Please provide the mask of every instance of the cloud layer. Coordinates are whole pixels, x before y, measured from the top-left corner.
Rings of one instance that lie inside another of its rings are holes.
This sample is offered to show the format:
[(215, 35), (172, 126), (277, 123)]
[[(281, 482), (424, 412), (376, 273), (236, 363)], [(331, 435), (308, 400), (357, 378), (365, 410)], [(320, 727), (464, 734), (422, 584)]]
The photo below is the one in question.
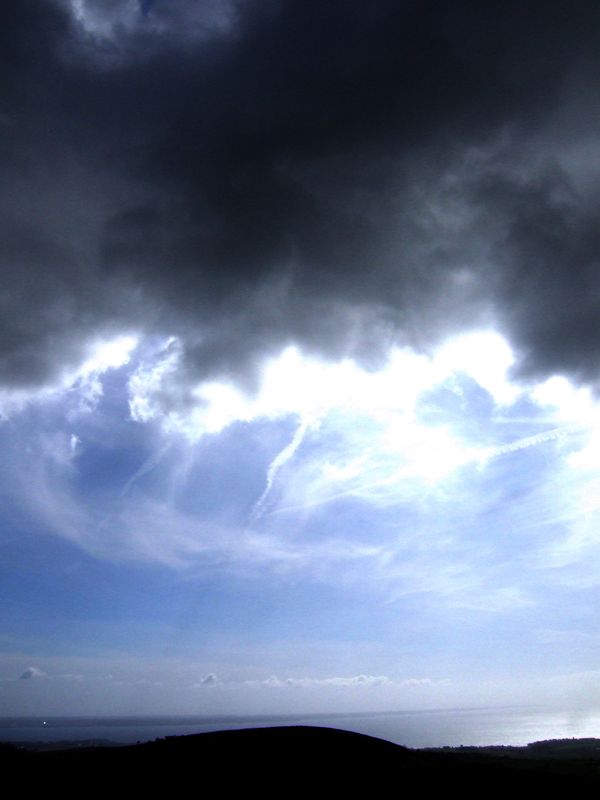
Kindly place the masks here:
[(596, 381), (598, 233), (594, 211), (598, 200), (597, 92), (599, 11), (596, 3), (580, 2), (574, 14), (561, 3), (422, 3), (330, 3), (319, 8), (294, 0), (224, 4), (24, 1), (6, 6), (2, 46), (3, 102), (1, 114), (3, 188), (0, 262), (5, 286), (0, 380), (6, 387), (31, 387), (55, 382), (85, 359), (90, 342), (112, 333), (144, 332), (179, 337), (183, 357), (162, 397), (166, 408), (190, 403), (190, 388), (201, 379), (227, 377), (253, 389), (260, 361), (291, 343), (332, 358), (351, 356), (370, 367), (379, 363), (394, 342), (426, 349), (449, 332), (486, 323), (502, 328), (516, 349), (523, 374), (565, 373)]

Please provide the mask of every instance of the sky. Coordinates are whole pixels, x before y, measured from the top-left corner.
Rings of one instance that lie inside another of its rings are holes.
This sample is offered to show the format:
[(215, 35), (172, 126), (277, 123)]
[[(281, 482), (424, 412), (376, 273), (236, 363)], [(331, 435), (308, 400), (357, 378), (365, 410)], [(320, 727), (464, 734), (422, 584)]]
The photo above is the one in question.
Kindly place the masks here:
[(0, 715), (305, 713), (537, 704), (585, 715), (600, 710), (600, 325), (600, 82), (600, 7), (597, 2), (355, 0), (7, 0), (0, 25), (0, 597)]

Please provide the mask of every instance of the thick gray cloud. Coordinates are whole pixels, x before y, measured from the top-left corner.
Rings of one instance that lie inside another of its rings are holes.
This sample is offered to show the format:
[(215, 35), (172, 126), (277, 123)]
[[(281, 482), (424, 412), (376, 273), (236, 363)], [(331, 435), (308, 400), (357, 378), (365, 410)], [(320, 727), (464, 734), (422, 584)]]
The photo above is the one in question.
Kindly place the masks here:
[(292, 341), (332, 357), (349, 354), (374, 365), (393, 341), (427, 347), (445, 333), (483, 323), (498, 324), (517, 346), (526, 375), (563, 370), (592, 382), (597, 378), (598, 238), (594, 217), (598, 199), (598, 88), (600, 9), (596, 3), (521, 2), (329, 2), (318, 5), (297, 0), (202, 4), (184, 0), (168, 3), (84, 2), (78, 21), (66, 0), (11, 0), (4, 9), (0, 43), (2, 89), (0, 162), (5, 176), (0, 204), (0, 266), (4, 280), (0, 380), (9, 386), (42, 385), (82, 358), (87, 340), (125, 328), (179, 335), (185, 344), (184, 384), (206, 375), (228, 375), (251, 383), (258, 358)]

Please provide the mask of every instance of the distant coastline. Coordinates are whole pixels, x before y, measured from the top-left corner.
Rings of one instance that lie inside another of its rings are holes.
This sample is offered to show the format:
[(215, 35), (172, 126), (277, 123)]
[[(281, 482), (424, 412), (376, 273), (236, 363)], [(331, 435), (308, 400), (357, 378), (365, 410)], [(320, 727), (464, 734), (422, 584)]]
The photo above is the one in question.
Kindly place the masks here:
[(567, 712), (553, 711), (537, 708), (507, 707), (409, 711), (326, 713), (272, 715), (196, 715), (86, 716), (8, 717), (0, 718), (0, 742), (58, 742), (104, 741), (119, 744), (130, 744), (174, 736), (229, 730), (296, 725), (318, 726), (341, 729), (376, 737), (412, 748), (506, 746), (520, 747), (538, 741), (578, 738), (583, 739), (600, 736), (600, 716), (589, 715), (575, 719)]

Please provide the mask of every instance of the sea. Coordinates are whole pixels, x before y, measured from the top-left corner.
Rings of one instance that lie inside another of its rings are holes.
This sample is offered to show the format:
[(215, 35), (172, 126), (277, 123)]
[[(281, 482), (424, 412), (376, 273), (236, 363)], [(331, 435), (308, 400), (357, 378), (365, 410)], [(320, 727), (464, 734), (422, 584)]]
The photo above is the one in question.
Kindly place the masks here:
[(519, 745), (546, 739), (600, 737), (600, 711), (594, 713), (550, 711), (541, 708), (496, 707), (490, 708), (456, 709), (367, 713), (249, 716), (163, 716), (115, 717), (24, 717), (0, 718), (0, 741), (19, 743), (46, 742), (108, 742), (119, 744), (142, 742), (172, 736), (180, 736), (219, 730), (294, 725), (306, 725), (336, 728), (365, 734), (413, 748), (452, 746)]

